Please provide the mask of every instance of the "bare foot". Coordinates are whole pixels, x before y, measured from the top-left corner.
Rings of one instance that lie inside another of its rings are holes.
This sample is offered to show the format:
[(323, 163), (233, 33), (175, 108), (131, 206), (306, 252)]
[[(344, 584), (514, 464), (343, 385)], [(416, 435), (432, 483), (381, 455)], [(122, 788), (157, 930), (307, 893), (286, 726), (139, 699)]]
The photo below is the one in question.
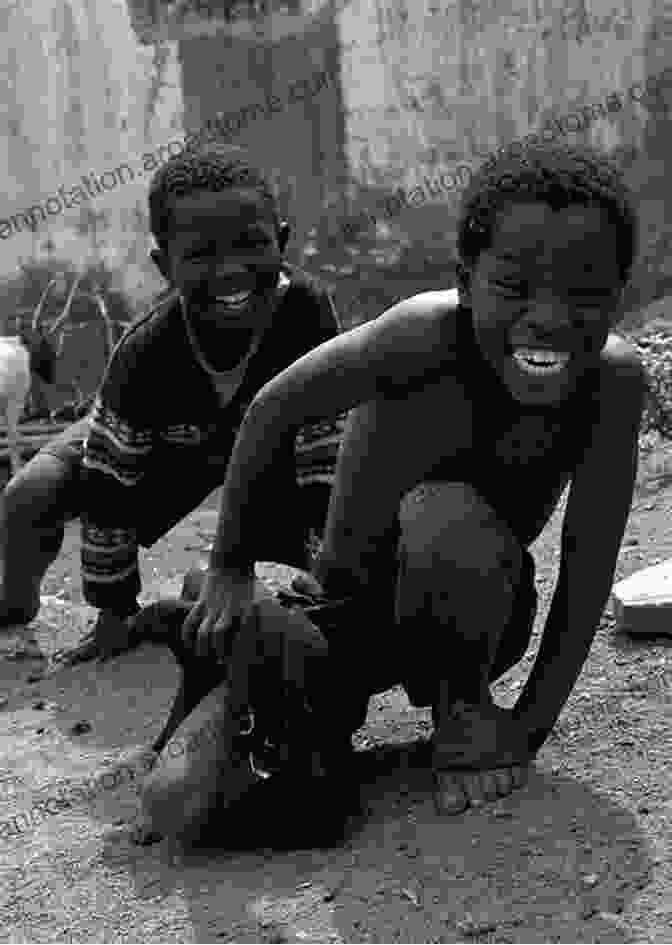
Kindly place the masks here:
[(523, 786), (527, 779), (530, 756), (526, 732), (510, 711), (498, 707), (491, 700), (479, 705), (457, 702), (451, 707), (440, 712), (434, 738), (434, 765), (436, 785), (435, 799), (438, 811), (445, 814), (459, 814), (469, 806), (479, 806), (510, 794), (513, 790)]
[(52, 658), (53, 662), (63, 666), (73, 666), (94, 659), (103, 662), (133, 649), (142, 642), (142, 636), (136, 630), (134, 617), (120, 618), (107, 612), (101, 612), (93, 629), (83, 637), (77, 646), (70, 650), (57, 651)]
[(478, 807), (508, 795), (515, 789), (523, 787), (527, 780), (529, 768), (519, 765), (505, 768), (478, 771), (442, 770), (435, 771), (435, 803), (439, 814), (454, 815), (464, 812), (469, 806)]

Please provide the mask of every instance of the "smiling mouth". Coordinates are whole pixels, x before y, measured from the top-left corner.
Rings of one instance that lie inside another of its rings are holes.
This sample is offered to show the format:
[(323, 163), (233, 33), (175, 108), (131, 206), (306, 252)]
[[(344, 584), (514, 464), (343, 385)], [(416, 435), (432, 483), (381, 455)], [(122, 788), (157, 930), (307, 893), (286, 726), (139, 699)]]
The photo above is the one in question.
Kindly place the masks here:
[(218, 295), (214, 297), (214, 301), (219, 305), (224, 306), (229, 310), (238, 311), (243, 309), (247, 305), (253, 294), (253, 290), (245, 290), (223, 295)]
[(570, 353), (545, 349), (538, 349), (523, 347), (516, 347), (513, 352), (513, 359), (518, 367), (527, 374), (535, 376), (548, 376), (561, 373), (566, 367), (570, 359)]

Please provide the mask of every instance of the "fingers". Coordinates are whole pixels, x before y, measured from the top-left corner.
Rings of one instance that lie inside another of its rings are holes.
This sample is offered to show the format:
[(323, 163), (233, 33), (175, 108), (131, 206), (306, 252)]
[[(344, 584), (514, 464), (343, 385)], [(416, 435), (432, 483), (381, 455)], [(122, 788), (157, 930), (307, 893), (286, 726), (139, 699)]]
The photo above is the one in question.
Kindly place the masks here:
[(469, 802), (460, 783), (458, 775), (451, 772), (439, 771), (436, 774), (436, 783), (435, 800), (438, 813), (451, 816), (462, 813), (467, 807)]
[(492, 772), (497, 786), (497, 794), (501, 797), (506, 796), (511, 793), (513, 786), (511, 773), (511, 769), (507, 768), (500, 769), (497, 769)]
[(485, 794), (483, 788), (481, 772), (465, 772), (459, 778), (465, 795), (469, 803), (473, 806), (477, 807), (483, 805), (485, 801)]
[[(475, 775), (479, 782), (477, 789), (478, 797), (482, 799), (481, 802), (488, 802), (493, 801), (498, 797), (499, 793), (497, 779), (494, 771), (482, 771)], [(474, 804), (473, 795), (470, 795)]]
[(511, 775), (514, 789), (522, 788), (527, 783), (529, 772), (529, 768), (526, 766), (513, 766), (511, 769)]

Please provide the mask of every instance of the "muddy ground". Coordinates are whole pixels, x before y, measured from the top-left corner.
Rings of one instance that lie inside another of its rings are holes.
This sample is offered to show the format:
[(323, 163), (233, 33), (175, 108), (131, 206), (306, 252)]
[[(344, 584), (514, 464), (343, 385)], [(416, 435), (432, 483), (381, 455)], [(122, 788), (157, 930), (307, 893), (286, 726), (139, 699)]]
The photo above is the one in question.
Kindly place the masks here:
[[(102, 666), (92, 663), (39, 676), (40, 661), (0, 659), (0, 822), (61, 791), (74, 798), (76, 786), (95, 775), (97, 788), (69, 809), (39, 814), (16, 835), (0, 834), (0, 942), (457, 942), (663, 942), (672, 940), (672, 663), (670, 638), (644, 639), (617, 634), (607, 610), (586, 667), (554, 733), (541, 752), (527, 788), (496, 804), (452, 819), (436, 818), (422, 744), (430, 729), (428, 712), (410, 709), (402, 691), (392, 690), (371, 703), (367, 726), (357, 735), (365, 777), (366, 821), (344, 848), (283, 853), (269, 851), (178, 854), (163, 844), (144, 847), (132, 843), (137, 779), (114, 776), (121, 762), (137, 759), (159, 731), (174, 692), (177, 672), (169, 652), (148, 645)], [(618, 577), (672, 556), (672, 449), (659, 449), (642, 463), (639, 486), (618, 566)], [(70, 527), (62, 556), (47, 577), (37, 635), (45, 653), (76, 642), (94, 612), (81, 604), (76, 526)], [(143, 557), (146, 598), (178, 590), (180, 575), (200, 556), (215, 523), (215, 504), (210, 500)], [(557, 570), (560, 514), (556, 514), (534, 549), (541, 605), (536, 633), (543, 622)], [(497, 685), (497, 698), (506, 705), (515, 700), (533, 656), (531, 651), (522, 665)]]

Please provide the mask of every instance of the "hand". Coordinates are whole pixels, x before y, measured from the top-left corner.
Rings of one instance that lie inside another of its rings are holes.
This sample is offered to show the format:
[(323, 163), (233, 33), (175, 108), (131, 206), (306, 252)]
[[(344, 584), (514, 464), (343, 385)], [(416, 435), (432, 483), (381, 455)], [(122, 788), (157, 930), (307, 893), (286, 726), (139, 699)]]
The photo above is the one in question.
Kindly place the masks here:
[(437, 786), (436, 795), (437, 807), (441, 813), (459, 814), (470, 805), (476, 806), (506, 795), (526, 782), (529, 765), (535, 753), (530, 748), (527, 728), (516, 719), (511, 711), (498, 707), (491, 701), (482, 705), (455, 704), (450, 712), (444, 712), (439, 722), (434, 740), (434, 763)]
[(194, 651), (198, 657), (214, 656), (221, 660), (226, 659), (230, 653), (233, 637), (251, 613), (254, 597), (255, 578), (253, 573), (228, 571), (224, 572), (209, 570), (207, 574), (198, 600), (193, 607), (184, 624), (182, 634), (185, 645)]
[(122, 616), (117, 613), (106, 610), (101, 610), (93, 630), (93, 637), (99, 661), (104, 662), (133, 648), (138, 641), (134, 632), (134, 617), (140, 608), (137, 604), (132, 613), (126, 616)]
[(135, 629), (135, 615), (141, 609), (136, 602), (134, 606), (128, 608), (128, 615), (121, 615), (108, 610), (101, 610), (93, 629), (86, 633), (74, 649), (57, 651), (53, 656), (54, 663), (65, 666), (73, 666), (97, 658), (101, 663), (137, 646), (141, 639)]

